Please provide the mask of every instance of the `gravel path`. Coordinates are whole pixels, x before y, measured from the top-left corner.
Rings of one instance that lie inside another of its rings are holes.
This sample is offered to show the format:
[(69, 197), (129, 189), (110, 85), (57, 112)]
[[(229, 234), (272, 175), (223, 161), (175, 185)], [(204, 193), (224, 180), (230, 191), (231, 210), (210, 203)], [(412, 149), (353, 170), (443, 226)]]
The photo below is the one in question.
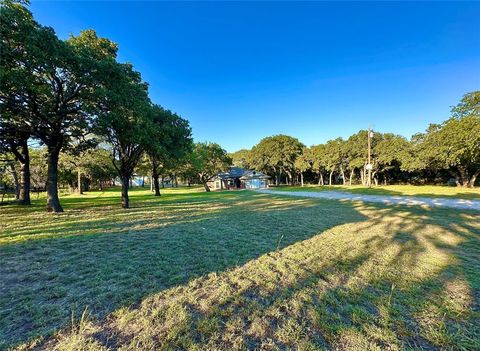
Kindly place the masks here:
[(258, 190), (258, 192), (269, 194), (275, 194), (301, 197), (320, 198), (325, 199), (344, 200), (382, 203), (387, 204), (422, 206), (463, 209), (467, 209), (480, 211), (480, 200), (455, 199), (441, 198), (434, 198), (407, 196), (368, 195), (353, 194), (339, 191), (321, 191), (317, 192), (297, 191), (266, 190)]

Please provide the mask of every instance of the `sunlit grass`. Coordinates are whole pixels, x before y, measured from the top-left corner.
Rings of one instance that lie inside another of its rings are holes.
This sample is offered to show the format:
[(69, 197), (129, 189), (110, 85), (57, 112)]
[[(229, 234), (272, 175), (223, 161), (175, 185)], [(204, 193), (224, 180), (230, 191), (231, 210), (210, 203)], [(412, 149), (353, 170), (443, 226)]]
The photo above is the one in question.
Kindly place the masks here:
[(132, 191), (132, 209), (121, 210), (117, 190), (63, 198), (66, 212), (60, 215), (46, 214), (42, 198), (29, 209), (8, 206), (1, 208), (0, 269), (2, 284), (0, 291), (0, 348), (21, 344), (27, 348), (36, 344), (47, 349), (73, 350), (88, 349), (160, 350), (331, 349), (478, 349), (480, 345), (479, 277), (480, 263), (480, 215), (472, 212), (352, 203), (265, 195), (246, 191), (205, 193), (197, 189), (168, 189), (161, 198), (155, 198), (147, 191)]
[(399, 196), (437, 197), (468, 199), (480, 199), (480, 188), (463, 188), (448, 186), (426, 185), (419, 186), (413, 185), (400, 185), (374, 186), (370, 188), (359, 185), (346, 186), (338, 185), (326, 186), (310, 185), (305, 185), (304, 187), (298, 186), (285, 186), (277, 187), (274, 189), (293, 191), (341, 191), (356, 194), (384, 195)]

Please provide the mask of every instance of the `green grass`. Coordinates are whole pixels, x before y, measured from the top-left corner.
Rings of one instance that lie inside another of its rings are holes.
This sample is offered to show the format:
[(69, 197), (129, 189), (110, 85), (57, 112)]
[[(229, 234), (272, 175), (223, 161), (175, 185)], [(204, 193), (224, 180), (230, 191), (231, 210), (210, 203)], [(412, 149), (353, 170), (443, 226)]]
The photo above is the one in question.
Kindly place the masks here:
[(398, 185), (376, 186), (370, 188), (359, 185), (346, 186), (338, 185), (327, 186), (309, 185), (305, 185), (304, 187), (298, 186), (286, 186), (276, 187), (275, 190), (302, 191), (341, 191), (356, 194), (402, 196), (433, 197), (455, 198), (464, 199), (480, 199), (480, 188), (464, 188), (445, 186), (428, 185), (424, 186), (406, 185)]
[(361, 350), (402, 349), (407, 348), (472, 350), (480, 348), (479, 272), (480, 268), (480, 216), (477, 212), (340, 202), (327, 200), (291, 198), (244, 191), (207, 193), (185, 188), (166, 190), (161, 198), (155, 198), (147, 191), (132, 191), (132, 209), (120, 210), (118, 189), (62, 198), (66, 212), (60, 215), (45, 214), (43, 200), (37, 200), (31, 208), (1, 206), (0, 261), (0, 348), (76, 350), (246, 350), (250, 349), (281, 350), (356, 349)]

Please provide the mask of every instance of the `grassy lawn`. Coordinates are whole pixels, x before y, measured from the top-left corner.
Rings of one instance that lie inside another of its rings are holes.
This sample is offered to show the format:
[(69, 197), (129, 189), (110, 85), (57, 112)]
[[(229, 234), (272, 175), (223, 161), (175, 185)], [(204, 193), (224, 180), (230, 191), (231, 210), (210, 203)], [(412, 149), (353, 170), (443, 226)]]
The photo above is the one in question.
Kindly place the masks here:
[(338, 185), (327, 186), (305, 185), (304, 187), (298, 186), (282, 186), (274, 189), (278, 190), (299, 191), (341, 191), (356, 194), (384, 195), (399, 196), (437, 197), (467, 199), (480, 199), (480, 188), (473, 188), (475, 189), (430, 185), (423, 186), (407, 185), (398, 185), (376, 186), (370, 188), (359, 185), (346, 186)]
[(346, 350), (416, 349), (480, 349), (480, 214), (476, 212), (342, 202), (307, 198), (291, 198), (244, 191), (207, 193), (187, 188), (166, 190), (161, 198), (154, 198), (148, 191), (132, 190), (132, 209), (120, 210), (118, 189), (62, 198), (66, 213), (58, 215), (44, 213), (44, 200), (37, 200), (31, 208), (0, 206), (0, 350), (11, 347), (68, 350), (284, 350), (290, 349), (307, 350), (332, 349)]

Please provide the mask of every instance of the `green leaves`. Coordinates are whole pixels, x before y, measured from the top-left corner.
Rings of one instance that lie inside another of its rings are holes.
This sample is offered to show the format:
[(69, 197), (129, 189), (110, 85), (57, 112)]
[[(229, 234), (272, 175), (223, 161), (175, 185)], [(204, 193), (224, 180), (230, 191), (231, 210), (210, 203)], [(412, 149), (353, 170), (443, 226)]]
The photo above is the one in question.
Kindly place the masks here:
[(304, 146), (298, 139), (285, 135), (274, 135), (276, 136), (267, 137), (263, 139), (256, 145), (252, 148), (250, 158), (251, 156), (251, 166), (258, 170), (268, 172), (272, 170), (285, 170), (292, 171), (295, 167), (295, 160), (302, 153)]
[(417, 156), (427, 167), (447, 170), (456, 175), (457, 181), (463, 185), (473, 186), (471, 180), (476, 181), (474, 175), (480, 173), (480, 92), (476, 91), (465, 95), (457, 106), (452, 108), (452, 117), (439, 125), (431, 125), (423, 135), (417, 135), (417, 139), (421, 141), (417, 147)]
[(232, 161), (225, 150), (219, 145), (215, 143), (201, 142), (195, 144), (190, 160), (190, 166), (204, 183), (210, 180), (215, 175), (220, 172), (224, 171), (230, 166)]

